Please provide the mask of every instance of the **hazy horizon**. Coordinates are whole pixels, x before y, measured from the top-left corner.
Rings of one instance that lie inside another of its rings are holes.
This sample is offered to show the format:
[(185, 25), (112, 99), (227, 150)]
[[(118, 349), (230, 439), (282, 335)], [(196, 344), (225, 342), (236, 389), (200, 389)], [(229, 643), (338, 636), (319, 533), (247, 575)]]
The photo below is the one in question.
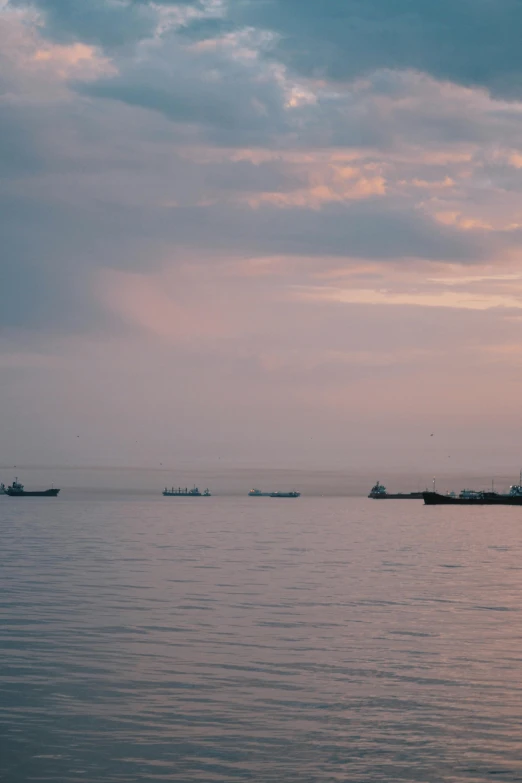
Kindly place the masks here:
[(16, 475), (29, 488), (41, 489), (53, 486), (61, 488), (61, 497), (73, 497), (79, 493), (82, 497), (91, 497), (94, 501), (98, 496), (132, 494), (161, 498), (163, 488), (174, 486), (191, 487), (196, 485), (202, 490), (208, 487), (214, 496), (231, 496), (246, 497), (248, 490), (258, 488), (264, 491), (286, 491), (296, 489), (306, 496), (366, 497), (371, 487), (378, 480), (385, 484), (389, 491), (421, 491), (427, 488), (432, 489), (434, 477), (437, 489), (444, 491), (458, 491), (464, 488), (489, 489), (493, 480), (496, 490), (507, 489), (511, 484), (518, 483), (519, 475), (506, 472), (484, 473), (468, 471), (443, 472), (435, 476), (418, 472), (401, 472), (396, 470), (370, 471), (325, 470), (249, 468), (214, 468), (199, 466), (170, 468), (123, 467), (25, 466), (0, 467), (0, 480), (7, 485)]

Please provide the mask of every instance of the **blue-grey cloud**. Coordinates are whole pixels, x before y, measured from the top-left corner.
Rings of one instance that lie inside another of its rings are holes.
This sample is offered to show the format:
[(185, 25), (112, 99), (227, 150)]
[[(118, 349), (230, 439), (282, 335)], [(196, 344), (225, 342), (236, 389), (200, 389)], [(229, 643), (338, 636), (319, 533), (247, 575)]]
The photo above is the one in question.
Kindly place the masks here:
[(487, 87), (495, 93), (509, 97), (521, 95), (522, 51), (519, 42), (519, 31), (522, 26), (522, 5), (515, 0), (440, 0), (433, 2), (426, 0), (330, 0), (279, 0), (236, 2), (232, 0), (231, 9), (238, 24), (250, 24), (271, 29), (281, 36), (276, 55), (302, 73), (342, 80), (350, 79), (383, 68), (420, 70), (441, 79)]
[[(486, 87), (500, 95), (511, 97), (521, 95), (522, 52), (519, 42), (519, 31), (522, 26), (522, 5), (516, 0), (440, 0), (436, 3), (423, 0), (323, 0), (319, 3), (314, 0), (229, 0), (224, 18), (195, 17), (184, 26), (188, 36), (204, 38), (228, 30), (250, 26), (278, 33), (279, 41), (275, 46), (275, 56), (305, 75), (324, 76), (338, 80), (350, 79), (383, 68), (420, 70), (441, 79)], [(144, 0), (116, 3), (105, 0), (11, 0), (11, 6), (35, 6), (43, 12), (49, 34), (60, 40), (79, 40), (110, 47), (136, 42), (151, 35), (156, 24), (158, 7), (189, 6), (202, 9), (206, 5), (196, 0), (164, 0), (154, 3)]]
[(19, 113), (15, 110), (11, 112), (0, 112), (0, 177), (8, 178), (14, 176), (33, 175), (37, 172), (46, 168), (46, 163), (41, 153), (39, 133), (31, 123), (35, 116), (28, 117), (29, 122), (20, 121)]
[(227, 252), (244, 253), (247, 249), (259, 255), (279, 254), (350, 257), (378, 259), (416, 258), (420, 259), (471, 262), (487, 257), (489, 242), (480, 237), (465, 234), (450, 227), (440, 226), (407, 206), (397, 207), (388, 199), (372, 199), (348, 205), (331, 205), (319, 210), (300, 208), (283, 209), (267, 206), (256, 209), (244, 208), (196, 207), (173, 210), (165, 219), (177, 241), (199, 245), (201, 236), (212, 237), (213, 246)]
[(54, 39), (61, 42), (70, 42), (79, 40), (89, 44), (107, 47), (114, 47), (136, 42), (153, 34), (156, 22), (157, 15), (148, 2), (113, 3), (105, 0), (26, 0), (10, 0), (10, 6), (23, 8), (34, 7), (43, 12), (46, 32)]
[(174, 43), (171, 49), (167, 43), (161, 50), (161, 55), (145, 62), (122, 64), (121, 73), (112, 78), (105, 78), (92, 83), (76, 85), (79, 92), (90, 97), (116, 100), (131, 105), (159, 112), (174, 122), (197, 125), (206, 130), (207, 135), (217, 143), (255, 145), (267, 142), (286, 129), (286, 120), (283, 106), (284, 100), (280, 86), (273, 78), (257, 79), (258, 72), (219, 54), (192, 54), (182, 50)]
[(209, 163), (201, 166), (201, 173), (206, 184), (223, 191), (238, 192), (275, 192), (280, 193), (291, 192), (301, 187), (306, 187), (308, 183), (305, 173), (292, 170), (281, 162), (268, 162), (257, 164), (245, 161), (233, 161), (226, 165)]
[(319, 88), (311, 99), (289, 107), (289, 90), (300, 85), (289, 78), (285, 80), (261, 58), (236, 57), (240, 44), (200, 50), (184, 46), (178, 33), (173, 33), (137, 61), (132, 58), (120, 59), (116, 75), (76, 83), (75, 88), (82, 95), (114, 101), (160, 113), (174, 123), (193, 126), (204, 140), (225, 146), (314, 147), (348, 147), (389, 149), (405, 143), (427, 146), (465, 143), (488, 144), (495, 140), (502, 143), (518, 143), (522, 121), (521, 113), (502, 108), (491, 100), (487, 107), (476, 97), (472, 99), (458, 88), (447, 88), (427, 77), (409, 72), (376, 71), (354, 89), (344, 86), (337, 89)]

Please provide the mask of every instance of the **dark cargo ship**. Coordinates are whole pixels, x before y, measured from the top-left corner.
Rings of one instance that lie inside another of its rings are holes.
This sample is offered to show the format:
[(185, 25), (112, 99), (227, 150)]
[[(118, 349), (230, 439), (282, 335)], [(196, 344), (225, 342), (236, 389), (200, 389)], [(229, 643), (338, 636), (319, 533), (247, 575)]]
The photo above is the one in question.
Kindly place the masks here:
[(172, 487), (171, 489), (165, 488), (162, 494), (167, 497), (200, 497), (204, 496), (207, 497), (212, 496), (208, 488), (202, 493), (197, 486), (191, 489), (185, 488), (176, 488)]
[(19, 483), (17, 477), (10, 486), (5, 490), (5, 494), (11, 497), (56, 497), (61, 490), (53, 488), (40, 491), (26, 491), (21, 483)]
[(376, 499), (423, 499), (423, 492), (399, 493), (388, 493), (385, 487), (378, 482), (372, 487), (372, 488), (368, 496), (369, 498)]
[(424, 492), (423, 495), (425, 505), (499, 505), (522, 506), (522, 485), (513, 485), (510, 489), (509, 493), (505, 494), (497, 493), (493, 491), (484, 491), (464, 490), (457, 496), (453, 493), (441, 494), (434, 491)]
[(493, 486), (491, 491), (481, 490), (480, 491), (467, 489), (462, 490), (458, 497), (454, 492), (450, 492), (444, 495), (435, 491), (435, 480), (432, 492), (425, 491), (423, 494), (425, 505), (506, 505), (515, 506), (522, 505), (522, 470), (520, 473), (519, 484), (512, 485), (509, 489), (509, 493), (498, 493), (494, 491)]

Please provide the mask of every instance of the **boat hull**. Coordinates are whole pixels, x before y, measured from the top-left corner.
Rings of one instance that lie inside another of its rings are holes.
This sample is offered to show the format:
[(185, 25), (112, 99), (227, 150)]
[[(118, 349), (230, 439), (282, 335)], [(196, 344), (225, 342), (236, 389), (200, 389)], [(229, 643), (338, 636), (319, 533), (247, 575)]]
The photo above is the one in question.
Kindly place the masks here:
[(423, 492), (413, 492), (411, 493), (397, 493), (375, 494), (370, 494), (368, 497), (372, 499), (397, 499), (401, 500), (412, 499), (423, 499)]
[(484, 493), (482, 497), (464, 498), (447, 496), (434, 492), (425, 492), (423, 495), (425, 505), (499, 505), (522, 506), (522, 496), (513, 495), (501, 495), (493, 493)]
[(202, 497), (206, 496), (202, 493), (178, 493), (164, 492), (162, 493), (164, 497), (178, 497), (182, 498), (195, 497)]
[(21, 491), (12, 490), (8, 488), (5, 493), (10, 497), (57, 497), (61, 489), (50, 489), (43, 491)]

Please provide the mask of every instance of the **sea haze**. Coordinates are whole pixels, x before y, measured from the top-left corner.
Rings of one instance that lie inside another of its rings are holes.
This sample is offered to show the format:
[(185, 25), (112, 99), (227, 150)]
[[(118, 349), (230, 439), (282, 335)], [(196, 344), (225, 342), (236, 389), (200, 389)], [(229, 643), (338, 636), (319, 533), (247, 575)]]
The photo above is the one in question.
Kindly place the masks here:
[(216, 497), (193, 499), (73, 499), (65, 495), (57, 500), (0, 498), (2, 540), (0, 582), (0, 779), (7, 783), (95, 781), (102, 783), (137, 781), (275, 781), (315, 783), (319, 781), (522, 781), (520, 718), (522, 710), (522, 595), (521, 567), (522, 509), (515, 508), (428, 508), (418, 501), (379, 502), (354, 498), (307, 498), (284, 500)]
[[(287, 491), (295, 488), (307, 496), (366, 496), (378, 478), (392, 492), (420, 491), (432, 487), (433, 473), (405, 469), (393, 464), (369, 469), (344, 466), (336, 469), (288, 469), (257, 467), (186, 465), (149, 467), (79, 466), (0, 466), (0, 480), (8, 485), (17, 474), (28, 489), (41, 489), (53, 486), (61, 488), (61, 498), (90, 499), (103, 496), (122, 498), (139, 495), (149, 498), (156, 496), (166, 487), (192, 487), (195, 483), (202, 490), (208, 486), (213, 495), (245, 496), (249, 489), (256, 487), (266, 491)], [(490, 489), (492, 481), (498, 491), (507, 489), (510, 485), (519, 481), (518, 469), (493, 470), (484, 471), (442, 470), (436, 472), (437, 488), (443, 491), (450, 490), (459, 491), (464, 487), (479, 489)]]

